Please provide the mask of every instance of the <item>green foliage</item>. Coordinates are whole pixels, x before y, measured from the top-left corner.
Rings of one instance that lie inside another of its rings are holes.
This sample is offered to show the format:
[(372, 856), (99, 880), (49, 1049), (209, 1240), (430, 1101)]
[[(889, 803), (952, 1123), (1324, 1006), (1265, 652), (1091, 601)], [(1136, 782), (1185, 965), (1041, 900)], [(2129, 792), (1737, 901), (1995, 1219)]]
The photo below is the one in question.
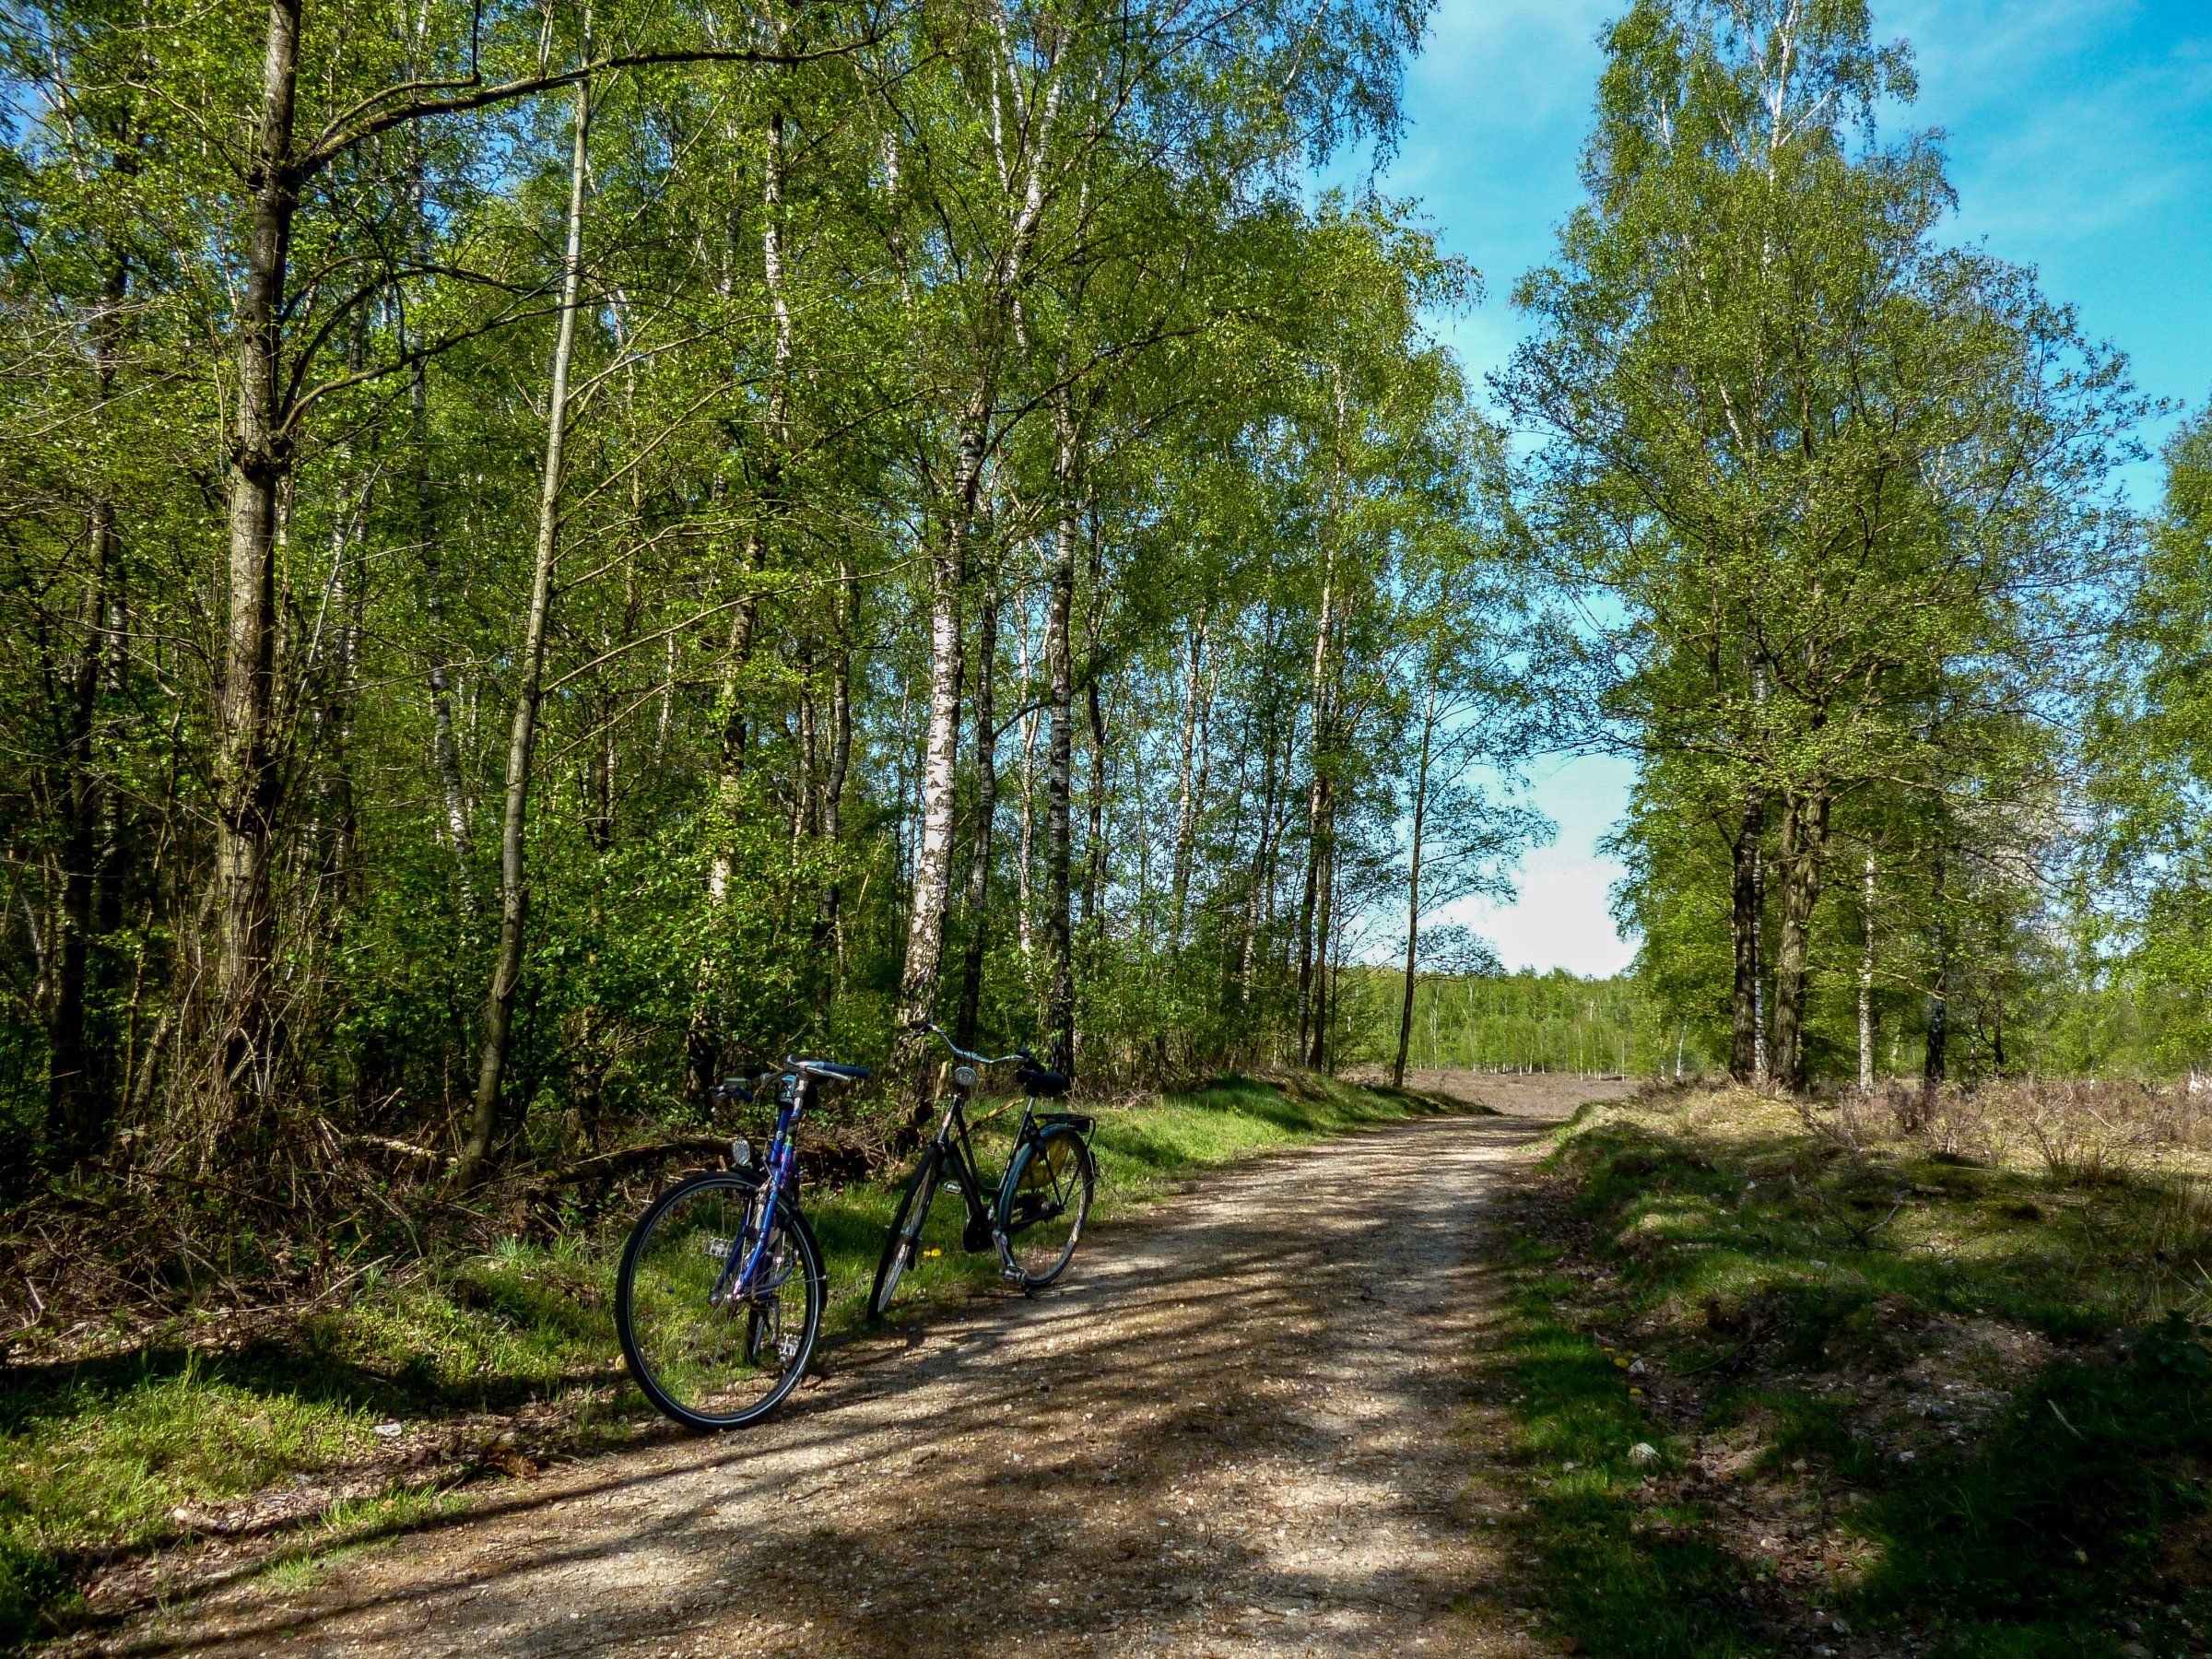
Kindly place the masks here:
[[(491, 1161), (511, 1171), (700, 1120), (718, 1071), (804, 1046), (880, 1061), (909, 967), (945, 1014), (972, 1000), (1004, 1041), (1072, 1040), (1087, 1083), (1107, 1089), (1307, 1053), (1315, 959), (1343, 960), (1347, 927), (1388, 883), (1414, 661), (1398, 641), (1525, 608), (1503, 582), (1504, 449), (1430, 324), (1479, 288), (1400, 205), (1289, 191), (1288, 173), (1343, 141), (1388, 142), (1422, 5), (1013, 8), (994, 18), (930, 4), (877, 20), (833, 6), (755, 27), (709, 11), (303, 8), (285, 283), (271, 324), (282, 389), (266, 801), (241, 818), (228, 795), (217, 677), (237, 634), (229, 473), (249, 327), (242, 234), (260, 182), (235, 145), (266, 99), (264, 22), (65, 0), (0, 20), (0, 742), (25, 759), (0, 782), (0, 1125), (9, 1203), (138, 1160), (265, 1196), (300, 1159), (369, 1142), (451, 1151), (480, 1075), (502, 904), (524, 934)], [(542, 703), (519, 834), (501, 845), (559, 335), (575, 66), (670, 55), (593, 74), (582, 263)], [(246, 841), (263, 862), (273, 959), (240, 976), (216, 861)], [(267, 1003), (265, 1065), (211, 1072), (218, 1035), (246, 1001)], [(955, 775), (930, 781), (924, 712), (954, 652)], [(1510, 841), (1508, 803), (1454, 796), (1459, 845)], [(971, 714), (988, 679), (1000, 788), (987, 822)], [(1073, 937), (1074, 1030), (1062, 1032), (1049, 957), (1057, 924)], [(944, 869), (921, 859), (930, 792), (954, 797)], [(782, 65), (685, 60), (737, 40), (806, 57)], [(1047, 662), (1065, 567), (1065, 672)], [(946, 620), (932, 558), (959, 542)], [(950, 921), (918, 945), (912, 918), (941, 903)], [(1325, 777), (1328, 811), (1293, 808)]]
[(1772, 1072), (1792, 1088), (1837, 1065), (1852, 1021), (1822, 988), (1862, 954), (1831, 918), (1871, 854), (1877, 875), (1873, 976), (1890, 1003), (1965, 1001), (1969, 965), (2034, 933), (2038, 878), (2053, 861), (2064, 769), (2048, 714), (2075, 691), (2091, 611), (2125, 543), (2109, 477), (2142, 409), (2120, 360), (2083, 337), (2074, 315), (2040, 294), (2031, 273), (1939, 239), (1951, 194), (1930, 137), (1878, 138), (1874, 108), (1912, 91), (1906, 48), (1877, 46), (1867, 8), (1643, 0), (1613, 26), (1583, 175), (1590, 195), (1560, 230), (1558, 261), (1524, 277), (1515, 296), (1535, 326), (1500, 382), (1511, 407), (1547, 433), (1534, 503), (1563, 579), (1603, 594), (1607, 625), (1588, 649), (1588, 716), (1641, 763), (1638, 802), (1618, 840), (1630, 863), (1620, 913), (1643, 928), (1646, 973), (1673, 1015), (1726, 1033), (1738, 1075), (1755, 1070), (1755, 1003), (1771, 1017)]
[(2212, 971), (2212, 847), (2205, 839), (2207, 800), (2212, 800), (2212, 684), (2205, 674), (2206, 641), (2212, 639), (2212, 410), (2179, 430), (2166, 446), (2165, 505), (2151, 526), (2146, 559), (2115, 627), (2090, 739), (2092, 796), (2101, 818), (2093, 893), (2124, 984), (2159, 998), (2164, 1017), (2150, 1038), (2157, 1060), (2168, 1067), (2197, 1067), (2212, 1056), (2212, 1004), (2206, 999)]
[(1547, 1606), (1587, 1652), (1599, 1655), (1665, 1654), (1669, 1659), (1697, 1659), (1758, 1651), (1742, 1637), (1736, 1593), (1746, 1577), (1742, 1567), (1703, 1533), (1693, 1512), (1682, 1507), (1658, 1511), (1638, 1501), (1637, 1491), (1648, 1470), (1630, 1460), (1630, 1448), (1660, 1435), (1630, 1392), (1612, 1349), (1560, 1317), (1558, 1310), (1572, 1301), (1573, 1286), (1547, 1271), (1552, 1253), (1525, 1240), (1515, 1247), (1516, 1287), (1512, 1325), (1500, 1358), (1500, 1382), (1513, 1391), (1514, 1450), (1529, 1467), (1547, 1471), (1522, 1525), (1534, 1547), (1537, 1584)]
[[(1678, 1036), (1683, 1039), (1683, 1068), (1691, 1075), (1702, 1074), (1714, 1059), (1712, 1051), (1665, 1023), (1639, 978), (1589, 979), (1557, 970), (1541, 974), (1526, 971), (1474, 975), (1423, 974), (1417, 980), (1409, 1064), (1414, 1069), (1527, 1070), (1558, 1073), (1612, 1073), (1643, 1077), (1672, 1075)], [(1371, 1003), (1386, 1001), (1386, 1030), (1379, 1024), (1368, 1040), (1368, 1053), (1384, 1052), (1396, 1032), (1395, 974), (1365, 967), (1356, 971)]]

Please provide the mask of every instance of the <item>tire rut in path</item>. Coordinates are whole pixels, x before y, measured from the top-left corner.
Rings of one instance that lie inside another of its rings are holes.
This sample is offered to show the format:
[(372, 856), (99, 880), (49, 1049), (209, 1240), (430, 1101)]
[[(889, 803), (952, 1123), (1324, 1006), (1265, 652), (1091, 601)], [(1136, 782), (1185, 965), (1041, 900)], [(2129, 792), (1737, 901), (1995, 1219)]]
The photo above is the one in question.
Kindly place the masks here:
[(262, 1586), (218, 1594), (166, 1629), (145, 1628), (113, 1651), (365, 1654), (896, 1654), (1003, 1651), (1061, 1654), (1531, 1654), (1549, 1650), (1506, 1620), (1461, 1609), (1470, 1590), (1510, 1583), (1487, 1521), (1498, 1500), (1466, 1408), (1470, 1361), (1495, 1305), (1483, 1258), (1484, 1196), (1493, 1173), (1539, 1126), (1525, 1117), (1424, 1119), (1235, 1170), (1086, 1241), (1064, 1287), (1033, 1302), (996, 1298), (830, 1352), (830, 1376), (759, 1430), (599, 1459), (506, 1488), (467, 1516), (336, 1565), (320, 1586), (282, 1600)]

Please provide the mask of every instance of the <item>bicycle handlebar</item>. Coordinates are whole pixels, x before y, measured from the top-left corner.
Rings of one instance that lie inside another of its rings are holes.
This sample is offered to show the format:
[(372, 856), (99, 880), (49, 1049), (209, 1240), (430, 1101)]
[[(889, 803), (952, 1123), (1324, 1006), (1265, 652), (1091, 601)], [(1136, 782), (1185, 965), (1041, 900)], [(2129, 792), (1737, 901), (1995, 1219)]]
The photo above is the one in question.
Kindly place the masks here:
[(918, 1031), (935, 1036), (954, 1056), (982, 1066), (989, 1066), (1018, 1060), (1033, 1061), (1034, 1056), (1026, 1051), (1018, 1051), (1004, 1056), (991, 1057), (959, 1048), (941, 1029), (928, 1021), (919, 1021), (915, 1028)]
[(786, 1056), (782, 1065), (764, 1065), (725, 1077), (713, 1092), (720, 1098), (747, 1101), (754, 1100), (753, 1086), (779, 1074), (804, 1076), (830, 1081), (852, 1082), (866, 1080), (873, 1075), (868, 1068), (796, 1056)]

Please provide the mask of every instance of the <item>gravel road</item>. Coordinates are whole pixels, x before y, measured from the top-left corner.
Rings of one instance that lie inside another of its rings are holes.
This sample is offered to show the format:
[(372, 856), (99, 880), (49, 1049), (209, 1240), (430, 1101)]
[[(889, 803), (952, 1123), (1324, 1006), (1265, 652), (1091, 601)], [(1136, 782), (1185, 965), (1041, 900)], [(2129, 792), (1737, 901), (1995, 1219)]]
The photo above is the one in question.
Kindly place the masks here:
[(318, 1583), (285, 1594), (265, 1583), (218, 1593), (185, 1613), (121, 1636), (114, 1653), (547, 1655), (1032, 1653), (1184, 1655), (1551, 1653), (1505, 1608), (1514, 1574), (1490, 1522), (1500, 1504), (1467, 1374), (1495, 1303), (1485, 1264), (1485, 1194), (1495, 1172), (1573, 1099), (1609, 1090), (1517, 1090), (1493, 1079), (1422, 1078), (1504, 1106), (1508, 1115), (1433, 1118), (1316, 1147), (1223, 1173), (1086, 1241), (1063, 1288), (1035, 1301), (994, 1298), (830, 1351), (828, 1374), (760, 1430), (598, 1459), (505, 1486), (465, 1515), (335, 1564)]

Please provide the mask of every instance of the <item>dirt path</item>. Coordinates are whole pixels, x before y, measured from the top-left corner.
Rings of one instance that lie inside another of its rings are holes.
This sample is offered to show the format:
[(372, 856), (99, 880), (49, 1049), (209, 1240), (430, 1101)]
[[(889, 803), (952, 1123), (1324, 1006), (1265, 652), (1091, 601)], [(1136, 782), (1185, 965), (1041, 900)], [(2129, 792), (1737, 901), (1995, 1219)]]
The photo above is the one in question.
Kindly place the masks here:
[(1573, 1091), (1514, 1089), (1487, 1078), (1447, 1081), (1511, 1114), (1425, 1120), (1230, 1171), (1087, 1241), (1064, 1288), (1035, 1302), (996, 1299), (832, 1351), (830, 1374), (760, 1430), (598, 1460), (512, 1486), (458, 1520), (339, 1564), (323, 1583), (281, 1600), (265, 1584), (218, 1594), (166, 1628), (143, 1628), (110, 1651), (437, 1654), (893, 1654), (1005, 1651), (1063, 1654), (1532, 1654), (1547, 1652), (1510, 1617), (1464, 1611), (1469, 1592), (1512, 1580), (1497, 1550), (1481, 1437), (1467, 1409), (1465, 1369), (1493, 1304), (1481, 1249), (1485, 1188)]

